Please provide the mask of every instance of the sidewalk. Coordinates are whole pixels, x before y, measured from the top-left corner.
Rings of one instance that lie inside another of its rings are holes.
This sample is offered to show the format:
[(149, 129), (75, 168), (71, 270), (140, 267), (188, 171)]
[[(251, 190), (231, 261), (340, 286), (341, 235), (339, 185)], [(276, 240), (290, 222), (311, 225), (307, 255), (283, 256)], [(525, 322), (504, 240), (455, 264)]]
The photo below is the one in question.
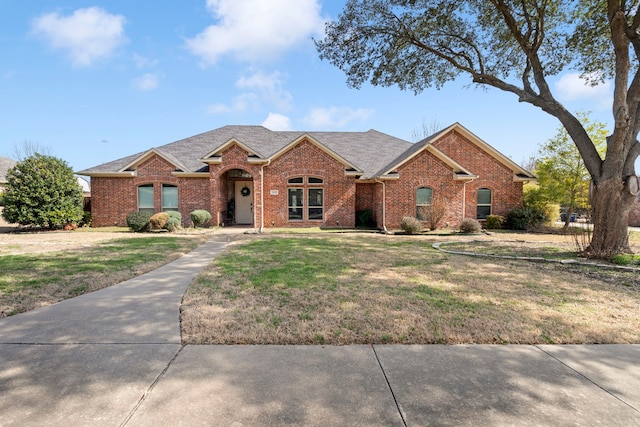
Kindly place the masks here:
[(179, 308), (182, 295), (198, 272), (232, 240), (231, 230), (215, 235), (212, 240), (187, 255), (155, 271), (103, 290), (41, 309), (0, 320), (0, 426), (278, 426), (282, 425), (311, 426), (542, 425), (595, 425), (618, 426), (640, 425), (640, 345), (554, 346), (492, 346), (488, 345), (432, 346), (377, 345), (373, 346), (181, 346), (179, 328)]

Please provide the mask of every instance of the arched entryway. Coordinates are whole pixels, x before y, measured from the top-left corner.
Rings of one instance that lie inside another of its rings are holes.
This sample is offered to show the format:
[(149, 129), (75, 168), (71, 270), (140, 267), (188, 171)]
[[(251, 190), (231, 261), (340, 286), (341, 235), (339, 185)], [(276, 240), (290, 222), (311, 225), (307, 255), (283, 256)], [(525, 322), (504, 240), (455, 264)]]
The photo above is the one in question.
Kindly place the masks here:
[(226, 212), (224, 221), (226, 225), (254, 225), (254, 193), (253, 176), (247, 171), (240, 169), (232, 169), (221, 175), (221, 185), (227, 190), (222, 194), (226, 194)]

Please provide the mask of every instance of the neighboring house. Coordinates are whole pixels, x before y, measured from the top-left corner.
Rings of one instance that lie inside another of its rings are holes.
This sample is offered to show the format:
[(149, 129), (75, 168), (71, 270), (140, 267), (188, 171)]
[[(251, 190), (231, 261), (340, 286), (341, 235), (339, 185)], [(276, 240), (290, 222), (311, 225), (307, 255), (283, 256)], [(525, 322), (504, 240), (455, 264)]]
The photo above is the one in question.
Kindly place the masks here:
[(535, 177), (457, 123), (415, 144), (372, 130), (365, 132), (312, 132), (272, 131), (260, 126), (227, 126), (78, 172), (91, 178), (93, 226), (125, 225), (126, 214), (135, 211), (157, 212), (178, 209), (186, 223), (193, 209), (206, 209), (212, 214), (214, 223), (245, 224), (257, 227), (355, 227), (357, 211), (370, 210), (378, 228), (399, 228), (403, 216), (415, 216), (433, 204), (445, 206), (441, 227), (457, 227), (465, 217), (484, 219), (488, 214), (504, 215), (522, 203), (522, 185)]
[(0, 191), (1, 193), (4, 189), (7, 182), (6, 174), (8, 170), (15, 166), (16, 161), (6, 157), (0, 157)]

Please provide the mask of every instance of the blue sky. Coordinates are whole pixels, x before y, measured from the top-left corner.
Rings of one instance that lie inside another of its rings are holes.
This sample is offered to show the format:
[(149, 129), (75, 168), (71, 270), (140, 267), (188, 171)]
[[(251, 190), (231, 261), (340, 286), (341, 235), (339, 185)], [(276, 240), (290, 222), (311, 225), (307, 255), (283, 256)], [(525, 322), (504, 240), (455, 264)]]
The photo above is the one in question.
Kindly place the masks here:
[[(229, 124), (263, 125), (274, 130), (366, 131), (372, 128), (412, 142), (424, 127), (446, 127), (457, 121), (519, 164), (537, 150), (537, 146), (555, 135), (559, 124), (556, 119), (527, 104), (520, 104), (514, 95), (470, 87), (468, 78), (447, 84), (442, 90), (431, 89), (417, 95), (394, 88), (364, 86), (359, 91), (346, 87), (344, 73), (319, 58), (311, 39), (321, 37), (325, 21), (337, 17), (345, 0), (191, 0), (170, 1), (90, 0), (1, 0), (0, 13), (0, 156), (15, 157), (16, 148), (28, 143), (46, 148), (50, 153), (67, 161), (77, 171)], [(591, 119), (610, 124), (611, 84), (592, 88), (584, 85), (575, 73), (567, 72), (551, 82), (558, 98), (572, 111), (591, 112)]]

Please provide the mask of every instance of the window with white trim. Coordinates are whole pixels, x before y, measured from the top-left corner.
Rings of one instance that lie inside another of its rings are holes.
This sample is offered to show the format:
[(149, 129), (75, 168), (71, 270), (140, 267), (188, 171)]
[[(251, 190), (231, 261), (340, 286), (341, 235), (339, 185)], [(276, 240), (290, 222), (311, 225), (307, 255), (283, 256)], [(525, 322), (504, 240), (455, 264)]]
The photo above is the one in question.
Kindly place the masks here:
[(162, 189), (162, 212), (171, 211), (178, 211), (178, 187), (174, 185), (163, 184)]
[(427, 220), (427, 214), (432, 202), (433, 192), (432, 188), (428, 187), (421, 187), (416, 190), (416, 218), (422, 221)]
[(155, 212), (154, 201), (154, 188), (153, 184), (145, 184), (137, 187), (138, 193), (138, 212), (148, 212), (153, 213)]
[(323, 178), (313, 177), (294, 177), (287, 180), (289, 186), (288, 191), (288, 219), (291, 221), (323, 221), (324, 217), (324, 188), (320, 186), (324, 184)]
[(485, 219), (491, 214), (492, 208), (492, 190), (488, 188), (479, 188), (477, 194), (477, 219)]

